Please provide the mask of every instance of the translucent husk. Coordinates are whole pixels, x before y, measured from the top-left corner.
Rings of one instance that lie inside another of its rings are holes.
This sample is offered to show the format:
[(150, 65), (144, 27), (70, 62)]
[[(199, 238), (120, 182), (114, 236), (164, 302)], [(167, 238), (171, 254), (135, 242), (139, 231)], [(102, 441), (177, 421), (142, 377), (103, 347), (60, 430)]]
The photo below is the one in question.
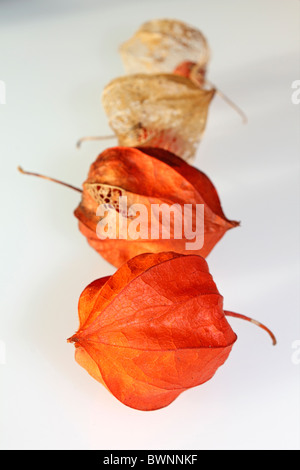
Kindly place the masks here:
[(127, 74), (138, 73), (168, 73), (174, 70), (177, 65), (184, 61), (191, 61), (196, 63), (205, 68), (209, 60), (210, 54), (209, 48), (205, 37), (200, 31), (193, 27), (178, 20), (162, 19), (156, 19), (147, 22), (142, 25), (131, 38), (122, 44), (119, 50), (125, 70)]
[(215, 93), (215, 89), (200, 89), (187, 78), (172, 74), (134, 74), (115, 79), (106, 86), (102, 95), (102, 102), (111, 127), (117, 136), (119, 145), (128, 147), (145, 146), (159, 147), (171, 151), (188, 162), (194, 157), (198, 144), (205, 129), (209, 105)]

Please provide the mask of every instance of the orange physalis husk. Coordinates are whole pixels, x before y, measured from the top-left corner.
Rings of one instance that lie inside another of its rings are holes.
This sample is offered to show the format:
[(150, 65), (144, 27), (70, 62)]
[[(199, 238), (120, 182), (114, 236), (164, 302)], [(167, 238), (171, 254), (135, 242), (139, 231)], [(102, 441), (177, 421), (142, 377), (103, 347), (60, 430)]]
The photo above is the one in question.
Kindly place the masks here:
[(210, 57), (210, 53), (207, 41), (203, 34), (197, 29), (187, 24), (177, 20), (163, 19), (156, 19), (144, 23), (132, 37), (121, 45), (119, 49), (126, 73), (128, 74), (141, 73), (169, 73), (182, 62), (188, 61), (197, 63), (199, 67), (206, 68), (208, 62)]
[[(109, 262), (117, 267), (138, 254), (149, 252), (175, 251), (181, 253), (193, 253), (206, 257), (227, 230), (240, 224), (225, 218), (216, 189), (205, 174), (169, 152), (156, 148), (141, 148), (113, 147), (102, 152), (91, 166), (87, 179), (83, 185), (82, 199), (74, 214), (79, 219), (79, 229), (94, 249)], [(175, 225), (175, 216), (165, 223), (159, 216), (152, 217), (153, 206), (163, 204), (169, 209), (173, 207), (178, 217), (185, 213), (186, 207), (190, 208), (190, 212), (180, 220), (179, 235)], [(146, 215), (137, 215), (144, 230), (138, 238), (132, 237), (129, 227), (134, 218), (128, 209), (135, 204), (141, 204), (146, 210)], [(202, 204), (204, 209), (204, 220), (197, 231), (197, 206)], [(95, 215), (100, 204), (107, 208), (111, 216), (107, 218)], [(197, 241), (201, 229), (204, 235), (203, 246), (186, 245)], [(186, 229), (186, 221), (192, 225), (195, 233), (191, 238)], [(127, 207), (120, 208), (119, 203), (120, 196), (127, 198)], [(104, 222), (107, 235), (99, 238), (99, 229)], [(167, 222), (170, 228), (169, 238), (164, 236)], [(112, 237), (109, 231), (113, 221), (116, 225)], [(158, 237), (153, 237), (153, 227), (157, 229)]]
[[(88, 371), (90, 375), (100, 382), (120, 401), (127, 406), (140, 410), (154, 410), (167, 406), (182, 392), (210, 380), (218, 369), (226, 360), (237, 337), (224, 316), (228, 314), (223, 309), (223, 298), (219, 293), (210, 273), (206, 262), (201, 256), (185, 255), (169, 252), (164, 253), (140, 255), (128, 261), (113, 276), (92, 282), (81, 294), (78, 305), (80, 325), (78, 331), (67, 341), (75, 343), (75, 357), (77, 362)], [(228, 311), (229, 316), (237, 316), (251, 321), (253, 320)], [(269, 332), (275, 345), (275, 337), (265, 326), (255, 322)]]
[(172, 152), (187, 161), (194, 158), (198, 145), (205, 130), (209, 106), (216, 89), (202, 89), (188, 78), (175, 74), (169, 74), (137, 74), (120, 77), (110, 82), (104, 89), (102, 93), (102, 103), (108, 118), (109, 124), (117, 137), (119, 146), (141, 147), (142, 146), (163, 148)]

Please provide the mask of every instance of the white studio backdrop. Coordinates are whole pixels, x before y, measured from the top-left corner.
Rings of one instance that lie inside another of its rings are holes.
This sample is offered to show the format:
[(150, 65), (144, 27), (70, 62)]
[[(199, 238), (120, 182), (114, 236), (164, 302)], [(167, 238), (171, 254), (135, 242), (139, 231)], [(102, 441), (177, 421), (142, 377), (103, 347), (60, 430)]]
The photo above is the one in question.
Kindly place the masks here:
[[(299, 104), (292, 102), (293, 84), (299, 78), (299, 0), (220, 0), (74, 1), (58, 0), (45, 2), (9, 0), (0, 2), (0, 75), (2, 100), (0, 107), (1, 206), (0, 409), (0, 448), (9, 449), (299, 449), (299, 305)], [(210, 107), (206, 131), (198, 151), (195, 165), (209, 176), (218, 190), (225, 213), (230, 219), (241, 220), (241, 227), (226, 234), (206, 260), (227, 308), (258, 319), (269, 326), (277, 336), (278, 344), (275, 348), (265, 333), (250, 323), (229, 319), (238, 339), (228, 360), (211, 381), (184, 393), (169, 407), (155, 412), (141, 412), (125, 407), (75, 363), (73, 346), (65, 341), (78, 329), (77, 302), (82, 289), (94, 279), (114, 273), (114, 269), (91, 249), (79, 232), (73, 212), (80, 199), (76, 193), (44, 181), (19, 175), (16, 166), (49, 175), (78, 186), (85, 180), (90, 163), (111, 143), (87, 143), (79, 151), (75, 146), (77, 139), (85, 135), (104, 135), (110, 132), (100, 99), (103, 87), (112, 79), (124, 73), (117, 47), (146, 20), (163, 17), (180, 19), (202, 30), (213, 52), (207, 76), (245, 111), (248, 117), (247, 125), (217, 96)]]

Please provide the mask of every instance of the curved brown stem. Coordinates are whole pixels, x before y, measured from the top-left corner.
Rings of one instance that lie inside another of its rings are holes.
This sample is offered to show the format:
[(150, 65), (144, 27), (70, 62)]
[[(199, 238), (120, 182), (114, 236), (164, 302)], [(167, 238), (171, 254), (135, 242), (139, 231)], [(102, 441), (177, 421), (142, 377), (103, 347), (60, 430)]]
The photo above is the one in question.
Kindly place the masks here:
[(82, 142), (89, 141), (94, 141), (109, 140), (117, 137), (114, 135), (109, 135), (107, 136), (89, 136), (83, 137), (77, 141), (76, 146), (78, 148), (80, 148), (82, 143)]
[(258, 321), (244, 315), (236, 313), (229, 311), (224, 311), (225, 316), (230, 316), (235, 318), (239, 318), (243, 320), (249, 321), (249, 322), (253, 323), (266, 331), (270, 336), (274, 345), (278, 344), (276, 338), (270, 329), (268, 328), (263, 324), (259, 322)]
[(244, 124), (246, 124), (248, 121), (246, 114), (229, 98), (221, 91), (214, 85), (209, 81), (207, 80), (204, 81), (210, 86), (215, 89), (217, 94), (230, 106), (240, 115)]
[(82, 193), (82, 191), (81, 189), (69, 184), (53, 178), (41, 174), (25, 171), (22, 167), (18, 166), (18, 170), (23, 174), (37, 177), (60, 184), (74, 190)]

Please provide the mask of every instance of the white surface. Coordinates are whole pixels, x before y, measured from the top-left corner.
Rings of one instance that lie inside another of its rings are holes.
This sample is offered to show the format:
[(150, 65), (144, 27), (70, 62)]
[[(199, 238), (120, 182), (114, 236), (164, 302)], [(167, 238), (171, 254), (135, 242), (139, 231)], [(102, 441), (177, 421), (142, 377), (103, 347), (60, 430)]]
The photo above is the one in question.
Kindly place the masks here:
[[(299, 78), (299, 0), (217, 0), (78, 1), (57, 0), (49, 2), (0, 0), (0, 79), (7, 83), (7, 105), (0, 105), (1, 203), (1, 294), (0, 339), (6, 348), (6, 364), (0, 364), (0, 447), (7, 449), (299, 449), (299, 367), (292, 362), (293, 342), (300, 339), (299, 322), (299, 106), (291, 103), (291, 83)], [(143, 21), (160, 17), (179, 18), (201, 29), (207, 37), (213, 53), (208, 77), (244, 109), (249, 119), (248, 125), (243, 125), (236, 114), (217, 97), (211, 105), (205, 136), (197, 154), (196, 166), (206, 172), (218, 189), (226, 216), (242, 221), (242, 227), (229, 232), (208, 257), (210, 269), (225, 300), (225, 308), (257, 318), (268, 325), (278, 337), (278, 346), (273, 348), (267, 335), (250, 323), (229, 319), (239, 338), (227, 362), (210, 382), (183, 393), (170, 407), (154, 412), (139, 412), (125, 407), (74, 362), (74, 346), (65, 341), (77, 328), (77, 300), (84, 287), (92, 280), (113, 273), (114, 269), (92, 250), (78, 231), (73, 212), (79, 201), (77, 193), (44, 181), (20, 175), (16, 170), (17, 164), (80, 186), (85, 178), (90, 164), (107, 144), (88, 143), (79, 151), (74, 146), (80, 136), (110, 132), (100, 101), (101, 91), (108, 81), (123, 73), (117, 46), (132, 34)]]

